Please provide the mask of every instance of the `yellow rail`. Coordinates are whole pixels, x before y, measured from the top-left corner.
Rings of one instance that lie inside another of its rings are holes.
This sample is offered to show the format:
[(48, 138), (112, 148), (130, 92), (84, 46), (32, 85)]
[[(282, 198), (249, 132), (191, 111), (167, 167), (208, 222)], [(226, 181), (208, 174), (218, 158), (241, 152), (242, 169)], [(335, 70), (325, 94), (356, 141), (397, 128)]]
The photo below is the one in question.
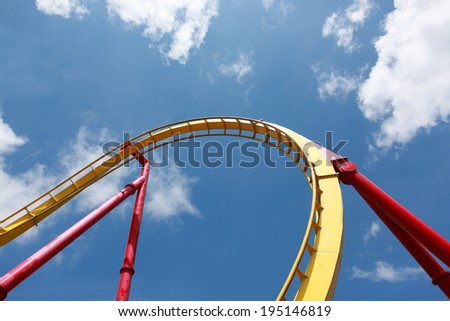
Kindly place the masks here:
[[(308, 180), (312, 191), (311, 207), (306, 231), (297, 256), (285, 282), (276, 300), (332, 300), (340, 266), (343, 236), (343, 210), (341, 194), (337, 173), (314, 143), (302, 136), (284, 127), (259, 120), (237, 117), (213, 117), (195, 119), (174, 123), (151, 130), (131, 139), (129, 148), (122, 145), (97, 159), (64, 181), (24, 207), (0, 221), (0, 246), (3, 246), (43, 220), (85, 189), (133, 159), (133, 154), (138, 150), (145, 153), (176, 141), (186, 140), (192, 137), (217, 136), (236, 136), (255, 140), (269, 144), (281, 150), (295, 162)], [(294, 286), (295, 294), (288, 290)], [(303, 270), (300, 266), (307, 266)]]

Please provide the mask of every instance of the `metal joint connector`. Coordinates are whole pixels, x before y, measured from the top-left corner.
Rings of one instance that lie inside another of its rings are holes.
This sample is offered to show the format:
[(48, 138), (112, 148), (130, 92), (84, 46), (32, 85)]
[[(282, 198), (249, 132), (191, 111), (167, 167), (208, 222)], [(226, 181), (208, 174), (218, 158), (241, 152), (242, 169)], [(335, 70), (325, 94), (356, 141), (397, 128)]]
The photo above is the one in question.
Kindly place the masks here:
[(125, 266), (120, 269), (120, 274), (121, 274), (125, 272), (127, 272), (131, 274), (129, 275), (134, 275), (135, 271), (134, 268), (127, 266)]
[(440, 282), (445, 278), (450, 278), (450, 271), (445, 271), (443, 272), (434, 278), (433, 277), (432, 284), (435, 285), (439, 285)]
[(130, 183), (124, 186), (126, 187), (123, 188), (127, 189), (125, 188), (130, 187), (132, 190), (132, 194), (134, 194), (138, 188), (137, 187), (134, 183)]
[(8, 291), (4, 288), (3, 284), (0, 284), (0, 301), (6, 300), (4, 299), (7, 297)]

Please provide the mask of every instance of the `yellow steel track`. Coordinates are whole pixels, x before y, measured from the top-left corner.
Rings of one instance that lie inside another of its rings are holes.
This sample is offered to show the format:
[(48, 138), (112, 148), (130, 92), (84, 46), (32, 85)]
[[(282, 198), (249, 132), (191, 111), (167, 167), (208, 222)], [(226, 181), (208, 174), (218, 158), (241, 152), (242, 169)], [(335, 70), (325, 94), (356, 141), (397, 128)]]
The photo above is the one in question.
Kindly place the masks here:
[(308, 180), (312, 193), (311, 207), (306, 231), (297, 256), (285, 282), (276, 300), (328, 300), (332, 299), (337, 280), (341, 259), (343, 236), (343, 207), (338, 175), (318, 146), (299, 134), (281, 126), (262, 121), (238, 117), (212, 117), (188, 120), (174, 123), (151, 130), (131, 139), (127, 146), (122, 145), (100, 157), (58, 185), (24, 207), (0, 221), (0, 246), (3, 246), (43, 220), (85, 189), (133, 159), (136, 151), (145, 153), (176, 141), (186, 140), (193, 137), (218, 136), (236, 136), (260, 141), (271, 145), (281, 150), (295, 162)]

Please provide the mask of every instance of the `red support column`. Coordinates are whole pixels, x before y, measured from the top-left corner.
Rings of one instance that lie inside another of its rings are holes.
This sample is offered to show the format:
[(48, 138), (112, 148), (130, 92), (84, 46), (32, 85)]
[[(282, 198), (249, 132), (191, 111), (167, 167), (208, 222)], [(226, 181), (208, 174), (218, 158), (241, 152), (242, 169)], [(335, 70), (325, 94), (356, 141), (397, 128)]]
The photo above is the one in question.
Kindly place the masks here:
[(146, 182), (146, 177), (141, 176), (132, 183), (128, 185), (113, 197), (89, 214), (37, 252), (16, 267), (0, 279), (0, 300), (4, 300), (9, 292), (57, 254), (91, 227), (118, 205), (131, 195)]
[(444, 238), (401, 205), (367, 178), (356, 170), (356, 165), (348, 160), (334, 161), (336, 169), (340, 172), (341, 181), (345, 184), (352, 185), (363, 198), (376, 206), (406, 231), (413, 236), (431, 252), (443, 262), (450, 267), (450, 243)]
[(340, 158), (333, 161), (334, 166), (339, 173), (341, 181), (345, 184), (352, 185), (374, 211), (430, 276), (434, 284), (438, 285), (450, 300), (450, 272), (445, 270), (434, 258), (427, 250), (427, 249), (448, 266), (450, 267), (450, 243), (382, 190), (363, 175), (357, 171), (357, 165), (344, 158)]
[(147, 184), (150, 168), (150, 163), (144, 158), (141, 163), (145, 163), (140, 176), (145, 177), (145, 181), (142, 185), (137, 194), (130, 228), (129, 235), (125, 252), (123, 265), (120, 271), (120, 277), (118, 290), (116, 298), (117, 301), (128, 301), (132, 278), (134, 271), (134, 265), (140, 229), (145, 198)]
[(431, 278), (433, 284), (438, 286), (443, 292), (450, 300), (450, 273), (443, 268), (434, 258), (427, 249), (408, 233), (397, 224), (386, 214), (368, 200), (366, 200), (367, 203), (402, 244), (416, 260), (424, 270)]

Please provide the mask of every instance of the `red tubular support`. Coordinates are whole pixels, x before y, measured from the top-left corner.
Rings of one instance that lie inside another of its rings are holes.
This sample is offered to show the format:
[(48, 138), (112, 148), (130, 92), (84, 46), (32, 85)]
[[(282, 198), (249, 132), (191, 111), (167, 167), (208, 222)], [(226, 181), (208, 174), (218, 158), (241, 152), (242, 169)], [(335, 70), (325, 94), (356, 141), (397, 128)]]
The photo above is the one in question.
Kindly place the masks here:
[(450, 243), (382, 190), (363, 175), (357, 171), (357, 165), (344, 158), (339, 158), (332, 161), (340, 176), (340, 180), (345, 184), (352, 185), (374, 211), (428, 274), (432, 279), (433, 284), (437, 285), (450, 300), (450, 272), (445, 270), (434, 258), (430, 253), (432, 253), (448, 266), (450, 267)]
[(408, 251), (416, 260), (424, 270), (431, 278), (433, 284), (438, 286), (443, 292), (450, 300), (450, 275), (434, 258), (417, 240), (404, 230), (397, 224), (386, 214), (368, 200), (365, 200), (372, 209), (397, 238)]
[(0, 300), (4, 300), (9, 292), (23, 281), (67, 246), (85, 232), (118, 205), (143, 185), (146, 181), (146, 177), (140, 177), (132, 183), (128, 185), (113, 197), (82, 219), (30, 257), (1, 278), (0, 279)]
[(450, 243), (444, 238), (401, 205), (367, 178), (356, 170), (356, 165), (348, 160), (343, 159), (334, 162), (335, 167), (340, 173), (341, 181), (345, 184), (352, 185), (362, 197), (388, 215), (397, 224), (416, 239), (445, 264), (450, 267)]
[(134, 265), (136, 254), (141, 223), (147, 184), (150, 168), (150, 163), (146, 160), (142, 159), (144, 166), (141, 172), (141, 177), (145, 177), (145, 181), (142, 185), (137, 194), (129, 234), (122, 267), (120, 271), (120, 277), (117, 295), (116, 298), (117, 301), (128, 301), (132, 278), (134, 271)]

